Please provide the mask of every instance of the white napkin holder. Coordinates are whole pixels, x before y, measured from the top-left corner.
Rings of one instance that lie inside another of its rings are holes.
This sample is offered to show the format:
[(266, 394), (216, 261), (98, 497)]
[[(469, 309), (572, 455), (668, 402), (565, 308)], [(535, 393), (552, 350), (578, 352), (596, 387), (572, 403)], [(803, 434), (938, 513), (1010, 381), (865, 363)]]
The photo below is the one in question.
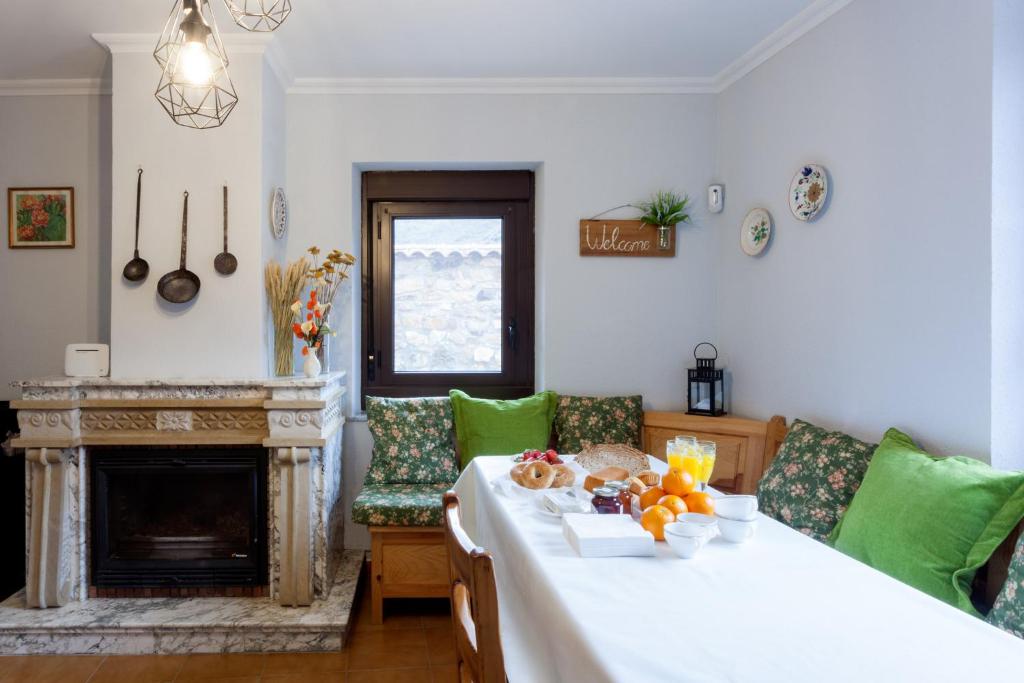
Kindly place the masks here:
[(628, 515), (618, 514), (590, 514), (568, 513), (562, 517), (563, 536), (581, 557), (655, 556), (655, 539)]

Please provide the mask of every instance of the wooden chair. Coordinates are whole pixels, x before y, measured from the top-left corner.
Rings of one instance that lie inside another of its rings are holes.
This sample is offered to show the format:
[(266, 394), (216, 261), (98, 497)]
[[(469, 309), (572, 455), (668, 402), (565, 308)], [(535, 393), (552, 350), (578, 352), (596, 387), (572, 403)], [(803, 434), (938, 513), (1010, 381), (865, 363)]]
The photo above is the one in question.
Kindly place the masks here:
[(499, 634), (498, 605), (492, 555), (482, 548), (475, 546), (463, 528), (458, 496), (450, 491), (444, 495), (443, 508), (445, 543), (448, 552), (451, 581), (451, 600), (453, 627), (459, 679), (463, 683), (504, 683), (506, 679), (502, 649)]

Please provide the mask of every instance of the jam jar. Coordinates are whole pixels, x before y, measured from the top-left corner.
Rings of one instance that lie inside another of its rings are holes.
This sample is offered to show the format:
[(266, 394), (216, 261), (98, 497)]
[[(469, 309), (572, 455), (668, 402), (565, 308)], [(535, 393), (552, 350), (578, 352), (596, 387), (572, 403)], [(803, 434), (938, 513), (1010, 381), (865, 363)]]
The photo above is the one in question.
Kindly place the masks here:
[(624, 514), (631, 514), (631, 494), (629, 490), (629, 483), (625, 481), (617, 481), (613, 482), (608, 482), (605, 486), (616, 489), (622, 508), (621, 512)]
[(594, 497), (591, 502), (594, 509), (597, 514), (620, 514), (622, 511), (622, 504), (618, 497), (619, 493), (617, 489), (608, 487), (598, 487), (593, 490)]

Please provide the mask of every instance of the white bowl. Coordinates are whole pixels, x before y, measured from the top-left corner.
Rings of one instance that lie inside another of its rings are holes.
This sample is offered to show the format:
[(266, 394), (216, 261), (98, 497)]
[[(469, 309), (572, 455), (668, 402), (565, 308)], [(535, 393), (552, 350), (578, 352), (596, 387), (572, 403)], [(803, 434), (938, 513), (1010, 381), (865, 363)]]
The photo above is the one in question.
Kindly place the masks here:
[(666, 536), (670, 534), (690, 538), (708, 538), (710, 531), (713, 527), (703, 524), (688, 523), (677, 521), (669, 524), (665, 525), (664, 529)]
[(697, 536), (693, 537), (669, 532), (668, 527), (673, 525), (666, 525), (665, 538), (669, 546), (678, 557), (685, 559), (691, 559), (698, 553), (705, 543), (705, 536)]
[(756, 496), (750, 495), (726, 495), (714, 499), (715, 512), (718, 516), (736, 520), (749, 520), (756, 516), (758, 509), (758, 501)]
[(711, 530), (716, 524), (716, 517), (700, 513), (687, 512), (677, 516), (676, 522), (693, 525), (699, 525)]
[(743, 543), (751, 539), (756, 534), (757, 526), (757, 518), (746, 520), (737, 520), (719, 516), (718, 519), (718, 527), (721, 535), (724, 540), (731, 543)]

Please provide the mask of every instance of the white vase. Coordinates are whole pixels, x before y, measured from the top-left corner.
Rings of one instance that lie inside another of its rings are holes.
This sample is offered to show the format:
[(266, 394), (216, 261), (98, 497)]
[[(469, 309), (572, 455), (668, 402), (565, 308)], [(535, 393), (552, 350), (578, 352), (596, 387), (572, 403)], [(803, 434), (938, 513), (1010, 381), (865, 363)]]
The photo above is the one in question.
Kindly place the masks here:
[(317, 377), (321, 372), (321, 364), (313, 349), (310, 349), (305, 358), (303, 365), (303, 372), (306, 377), (311, 378)]

